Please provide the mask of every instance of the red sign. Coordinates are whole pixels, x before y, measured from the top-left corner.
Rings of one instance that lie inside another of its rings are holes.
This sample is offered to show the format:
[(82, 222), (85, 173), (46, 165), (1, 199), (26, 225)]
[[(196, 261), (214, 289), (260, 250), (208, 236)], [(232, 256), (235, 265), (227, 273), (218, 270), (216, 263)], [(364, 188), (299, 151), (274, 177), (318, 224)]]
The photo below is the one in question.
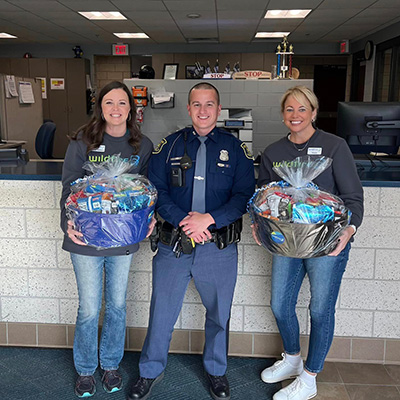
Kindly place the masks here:
[(112, 47), (112, 53), (113, 55), (122, 56), (129, 55), (129, 49), (127, 44), (113, 44)]
[(344, 40), (340, 42), (340, 54), (344, 54), (349, 52), (349, 42), (348, 40)]

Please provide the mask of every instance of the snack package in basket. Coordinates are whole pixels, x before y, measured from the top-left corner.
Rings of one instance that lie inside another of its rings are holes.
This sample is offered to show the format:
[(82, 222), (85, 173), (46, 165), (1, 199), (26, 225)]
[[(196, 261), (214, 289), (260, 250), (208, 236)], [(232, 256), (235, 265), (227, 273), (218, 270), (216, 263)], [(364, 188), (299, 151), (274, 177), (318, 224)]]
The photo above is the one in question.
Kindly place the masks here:
[(144, 175), (125, 173), (133, 167), (131, 163), (116, 155), (103, 162), (98, 164), (88, 162), (82, 167), (92, 173), (71, 183), (71, 192), (66, 202), (67, 217), (74, 222), (75, 229), (83, 234), (82, 240), (87, 244), (100, 249), (127, 246), (141, 241), (146, 237), (150, 221), (154, 213), (154, 209), (157, 198), (157, 190)]
[(284, 162), (272, 169), (285, 181), (272, 182), (256, 190), (248, 205), (248, 210), (256, 230), (257, 235), (264, 247), (273, 254), (296, 258), (309, 258), (327, 255), (333, 250), (342, 231), (350, 223), (351, 211), (345, 207), (343, 202), (339, 197), (319, 189), (312, 181), (332, 164), (332, 159), (322, 156), (304, 156), (297, 158), (290, 162)]

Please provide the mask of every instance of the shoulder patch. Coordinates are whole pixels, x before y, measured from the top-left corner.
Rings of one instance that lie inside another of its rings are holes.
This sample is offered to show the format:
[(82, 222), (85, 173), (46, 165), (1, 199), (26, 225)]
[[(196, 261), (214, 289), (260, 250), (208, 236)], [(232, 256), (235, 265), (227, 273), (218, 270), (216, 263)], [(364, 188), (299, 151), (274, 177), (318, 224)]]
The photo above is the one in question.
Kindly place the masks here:
[(167, 142), (167, 141), (164, 137), (158, 145), (157, 145), (152, 153), (152, 154), (156, 155), (154, 154), (159, 154), (161, 151), (163, 147)]
[(243, 142), (240, 147), (243, 149), (245, 156), (249, 159), (254, 160), (254, 159), (253, 155), (244, 142)]

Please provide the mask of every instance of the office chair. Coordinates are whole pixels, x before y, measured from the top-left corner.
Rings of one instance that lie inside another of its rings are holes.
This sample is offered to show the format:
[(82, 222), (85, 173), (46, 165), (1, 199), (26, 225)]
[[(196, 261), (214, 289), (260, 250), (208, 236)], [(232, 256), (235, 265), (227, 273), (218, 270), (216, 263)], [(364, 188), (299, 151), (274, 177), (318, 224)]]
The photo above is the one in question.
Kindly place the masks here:
[(56, 125), (52, 121), (48, 121), (43, 123), (39, 129), (36, 137), (35, 144), (35, 149), (37, 153), (41, 159), (53, 159), (53, 150), (54, 138), (56, 129)]

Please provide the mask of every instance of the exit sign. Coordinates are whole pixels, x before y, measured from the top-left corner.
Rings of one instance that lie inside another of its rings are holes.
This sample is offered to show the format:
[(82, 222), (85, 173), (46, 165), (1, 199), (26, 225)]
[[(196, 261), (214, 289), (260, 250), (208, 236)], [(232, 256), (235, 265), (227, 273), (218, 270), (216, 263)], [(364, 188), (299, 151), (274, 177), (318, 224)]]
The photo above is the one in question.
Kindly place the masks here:
[(340, 54), (344, 54), (349, 53), (349, 40), (342, 40), (340, 43)]
[(113, 44), (112, 47), (112, 55), (120, 56), (124, 56), (129, 55), (129, 49), (128, 44)]

